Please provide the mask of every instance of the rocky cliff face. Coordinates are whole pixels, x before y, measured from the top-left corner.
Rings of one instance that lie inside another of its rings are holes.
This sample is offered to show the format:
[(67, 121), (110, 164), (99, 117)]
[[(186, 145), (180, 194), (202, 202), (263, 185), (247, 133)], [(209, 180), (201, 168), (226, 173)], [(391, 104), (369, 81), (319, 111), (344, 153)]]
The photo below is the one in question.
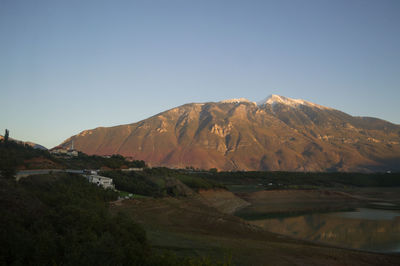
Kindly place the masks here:
[(354, 117), (340, 111), (305, 101), (292, 99), (281, 96), (273, 95), (263, 101), (256, 103), (242, 99), (217, 102), (187, 104), (161, 113), (137, 123), (106, 128), (102, 127), (84, 131), (64, 141), (62, 145), (69, 148), (72, 139), (76, 149), (89, 154), (105, 155), (118, 154), (144, 160), (154, 166), (182, 167), (191, 166), (206, 169), (215, 167), (221, 170), (274, 170), (297, 171), (381, 171), (400, 169), (400, 126), (376, 118)]

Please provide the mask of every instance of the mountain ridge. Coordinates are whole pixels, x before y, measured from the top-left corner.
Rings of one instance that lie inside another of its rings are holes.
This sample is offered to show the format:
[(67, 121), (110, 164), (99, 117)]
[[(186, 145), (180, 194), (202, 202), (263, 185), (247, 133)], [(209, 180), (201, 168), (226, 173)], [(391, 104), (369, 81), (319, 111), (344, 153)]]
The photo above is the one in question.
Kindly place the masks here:
[(185, 104), (165, 111), (135, 123), (110, 127), (100, 127), (90, 130), (85, 130), (60, 144), (67, 147), (73, 139), (76, 149), (89, 154), (108, 155), (116, 153), (145, 161), (152, 165), (184, 168), (190, 166), (206, 169), (215, 168), (222, 170), (274, 170), (297, 171), (377, 171), (396, 170), (400, 160), (400, 126), (377, 118), (361, 117), (354, 117), (338, 110), (301, 100), (272, 94), (262, 105), (243, 98), (214, 102)]
[[(46, 150), (48, 149), (44, 146), (33, 142), (27, 141), (23, 141), (11, 138), (9, 138), (9, 141), (12, 141), (23, 145), (27, 145), (35, 149)], [(0, 135), (0, 140), (1, 142), (4, 138), (4, 136)]]

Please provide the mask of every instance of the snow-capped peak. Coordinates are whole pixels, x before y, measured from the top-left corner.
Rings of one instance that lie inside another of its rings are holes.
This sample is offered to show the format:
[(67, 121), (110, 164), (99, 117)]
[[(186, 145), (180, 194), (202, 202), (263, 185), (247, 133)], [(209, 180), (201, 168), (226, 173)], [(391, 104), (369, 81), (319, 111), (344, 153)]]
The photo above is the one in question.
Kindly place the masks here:
[(287, 105), (293, 107), (297, 107), (300, 105), (305, 105), (315, 107), (322, 109), (330, 109), (327, 107), (323, 106), (307, 101), (300, 99), (294, 99), (286, 97), (273, 94), (263, 100), (256, 103), (259, 107), (260, 106), (267, 104), (273, 105), (273, 106), (277, 104), (282, 104)]
[(245, 98), (240, 98), (236, 99), (230, 99), (219, 101), (222, 103), (236, 103), (245, 102), (249, 103), (251, 102), (247, 99)]
[(268, 97), (261, 101), (257, 103), (258, 105), (269, 104), (273, 105), (274, 104), (279, 103), (293, 106), (301, 104), (304, 104), (306, 101), (299, 99), (293, 99), (286, 97), (273, 94), (271, 95), (268, 96)]

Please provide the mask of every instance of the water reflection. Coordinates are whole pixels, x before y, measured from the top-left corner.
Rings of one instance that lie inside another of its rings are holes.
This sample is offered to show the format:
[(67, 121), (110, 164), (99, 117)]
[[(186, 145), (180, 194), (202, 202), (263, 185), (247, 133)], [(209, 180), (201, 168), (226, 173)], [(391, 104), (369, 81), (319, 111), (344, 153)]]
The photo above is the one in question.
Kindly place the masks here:
[(400, 252), (400, 212), (391, 210), (380, 210), (364, 208), (360, 208), (355, 211), (347, 212), (336, 212), (321, 214), (313, 214), (294, 217), (266, 219), (251, 221), (250, 222), (266, 229), (266, 230), (298, 238), (341, 246), (344, 247), (383, 252)]
[(357, 219), (374, 220), (393, 220), (400, 216), (400, 213), (395, 211), (389, 210), (376, 209), (364, 208), (359, 208), (355, 211), (349, 212), (342, 212), (330, 213), (329, 215), (337, 216), (345, 218)]

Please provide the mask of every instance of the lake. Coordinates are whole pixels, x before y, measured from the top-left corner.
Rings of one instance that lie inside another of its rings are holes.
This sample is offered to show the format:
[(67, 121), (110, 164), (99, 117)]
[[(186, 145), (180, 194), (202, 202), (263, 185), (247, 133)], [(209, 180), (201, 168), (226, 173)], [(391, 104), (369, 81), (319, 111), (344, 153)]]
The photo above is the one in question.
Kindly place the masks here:
[(300, 239), (348, 248), (380, 252), (400, 252), (400, 211), (396, 210), (390, 210), (366, 208), (358, 208), (353, 211), (323, 213), (305, 214), (297, 216), (251, 220), (250, 223), (261, 227), (268, 231)]

